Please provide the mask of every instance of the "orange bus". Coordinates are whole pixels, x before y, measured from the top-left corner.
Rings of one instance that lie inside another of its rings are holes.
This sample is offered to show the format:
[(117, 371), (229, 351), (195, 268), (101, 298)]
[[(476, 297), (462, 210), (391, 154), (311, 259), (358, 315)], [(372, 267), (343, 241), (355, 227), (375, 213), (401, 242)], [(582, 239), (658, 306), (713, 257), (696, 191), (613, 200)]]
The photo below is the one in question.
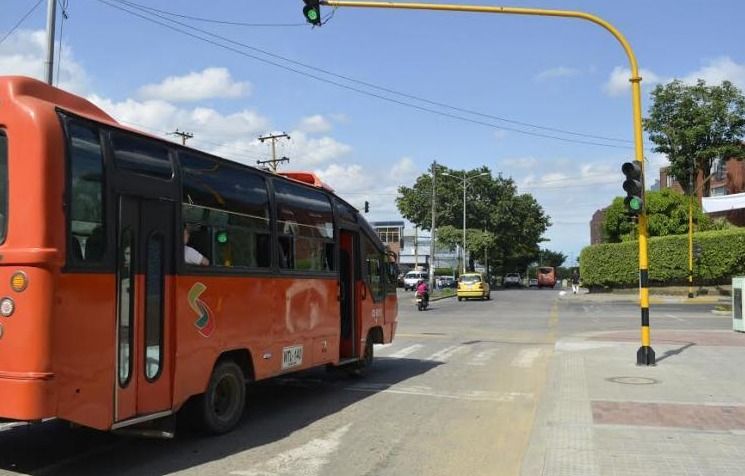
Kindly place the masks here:
[(554, 267), (539, 267), (537, 277), (537, 285), (539, 289), (543, 287), (548, 287), (553, 288), (556, 283), (556, 276)]
[(215, 434), (231, 430), (238, 422), (245, 406), (245, 383), (317, 366), (330, 365), (359, 370), (372, 363), (374, 343), (391, 343), (397, 326), (396, 268), (374, 231), (360, 214), (314, 176), (298, 172), (285, 177), (246, 166), (126, 128), (86, 100), (26, 77), (0, 77), (0, 420), (27, 421), (55, 418), (102, 430), (115, 430), (173, 415), (187, 403), (204, 429)]

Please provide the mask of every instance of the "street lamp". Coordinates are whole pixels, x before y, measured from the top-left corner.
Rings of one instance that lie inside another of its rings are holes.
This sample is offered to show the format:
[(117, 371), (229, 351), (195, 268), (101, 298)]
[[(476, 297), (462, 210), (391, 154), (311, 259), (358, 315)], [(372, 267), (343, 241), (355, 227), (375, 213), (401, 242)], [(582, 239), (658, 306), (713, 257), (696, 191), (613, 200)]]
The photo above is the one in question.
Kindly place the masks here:
[[(462, 178), (463, 182), (463, 250), (463, 255), (462, 272), (465, 273), (466, 271), (466, 202), (466, 195), (467, 185), (469, 181), (477, 177), (484, 176), (490, 174), (488, 172), (484, 172), (470, 176), (469, 177), (465, 171)], [(451, 174), (447, 172), (444, 172), (440, 175), (452, 177), (459, 178), (459, 175)]]

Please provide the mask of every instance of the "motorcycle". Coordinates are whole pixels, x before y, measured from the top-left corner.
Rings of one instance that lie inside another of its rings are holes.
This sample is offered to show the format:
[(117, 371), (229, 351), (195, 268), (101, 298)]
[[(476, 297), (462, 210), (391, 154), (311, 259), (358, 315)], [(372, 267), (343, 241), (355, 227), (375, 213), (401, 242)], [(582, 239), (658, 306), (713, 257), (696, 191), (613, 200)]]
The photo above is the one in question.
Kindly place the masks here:
[(416, 293), (416, 303), (418, 311), (423, 311), (427, 309), (429, 302), (429, 300), (421, 293)]

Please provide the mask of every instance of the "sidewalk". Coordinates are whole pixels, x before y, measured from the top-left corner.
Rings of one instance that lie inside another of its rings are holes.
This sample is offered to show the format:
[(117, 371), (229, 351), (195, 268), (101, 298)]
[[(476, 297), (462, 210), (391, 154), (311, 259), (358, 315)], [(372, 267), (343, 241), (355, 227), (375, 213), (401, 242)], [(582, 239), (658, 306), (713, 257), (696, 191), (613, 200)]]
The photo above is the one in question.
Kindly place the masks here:
[(651, 343), (657, 357), (657, 367), (636, 367), (636, 354), (639, 344), (639, 331), (614, 331), (558, 340), (548, 372), (549, 377), (540, 402), (529, 447), (523, 462), (523, 475), (566, 475), (577, 476), (624, 475), (709, 475), (745, 475), (745, 335), (731, 331), (692, 331), (654, 330)]
[[(574, 295), (569, 291), (564, 290), (560, 291), (560, 299), (574, 300), (588, 302), (639, 302), (639, 297), (637, 293), (594, 293), (590, 294), (586, 289), (581, 289), (580, 294)], [(731, 303), (731, 297), (719, 295), (705, 295), (689, 298), (685, 295), (650, 295), (650, 305), (659, 304), (672, 304), (676, 303), (685, 304), (727, 304)]]

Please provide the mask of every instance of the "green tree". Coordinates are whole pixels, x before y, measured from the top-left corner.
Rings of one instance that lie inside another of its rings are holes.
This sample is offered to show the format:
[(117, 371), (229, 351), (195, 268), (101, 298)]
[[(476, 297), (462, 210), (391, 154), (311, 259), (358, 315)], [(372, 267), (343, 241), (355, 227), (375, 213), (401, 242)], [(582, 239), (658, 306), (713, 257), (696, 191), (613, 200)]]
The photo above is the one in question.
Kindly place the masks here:
[[(463, 203), (463, 173), (470, 177), (467, 188), (467, 230), (466, 246), (472, 257), (480, 260), (486, 258), (491, 266), (497, 264), (497, 269), (523, 269), (538, 257), (539, 245), (543, 235), (550, 225), (550, 219), (534, 198), (528, 194), (518, 194), (513, 179), (500, 176), (493, 177), (487, 166), (468, 171), (456, 171), (438, 165), (437, 172), (437, 241), (452, 248), (462, 243)], [(397, 207), (404, 218), (426, 230), (431, 229), (432, 178), (430, 174), (422, 174), (412, 187), (400, 186)], [(473, 268), (472, 261), (468, 267)], [(442, 174), (447, 172), (451, 177)]]
[[(740, 160), (745, 156), (745, 147), (742, 140), (745, 135), (745, 98), (740, 90), (726, 80), (719, 86), (707, 86), (704, 80), (700, 80), (694, 85), (686, 85), (678, 79), (665, 85), (658, 85), (651, 94), (653, 103), (650, 109), (649, 117), (644, 120), (644, 127), (649, 134), (650, 139), (655, 145), (655, 151), (665, 154), (670, 162), (670, 173), (687, 190), (692, 172), (702, 172), (704, 179), (709, 177), (714, 160), (718, 158), (726, 159), (733, 158)], [(707, 180), (703, 186), (704, 196), (709, 196), (710, 184)]]
[[(689, 197), (669, 189), (658, 191), (652, 191), (646, 192), (646, 203), (648, 218), (648, 228), (649, 236), (662, 236), (684, 234), (688, 232), (688, 217)], [(637, 230), (636, 225), (627, 214), (622, 197), (616, 197), (606, 212), (603, 226), (605, 241), (612, 243), (637, 239)], [(716, 223), (704, 214), (698, 203), (694, 200), (693, 211), (694, 230), (703, 231), (722, 227), (720, 223)]]
[(562, 266), (568, 257), (561, 252), (557, 252), (546, 249), (541, 249), (540, 254), (539, 265), (544, 266), (548, 266), (558, 268)]

